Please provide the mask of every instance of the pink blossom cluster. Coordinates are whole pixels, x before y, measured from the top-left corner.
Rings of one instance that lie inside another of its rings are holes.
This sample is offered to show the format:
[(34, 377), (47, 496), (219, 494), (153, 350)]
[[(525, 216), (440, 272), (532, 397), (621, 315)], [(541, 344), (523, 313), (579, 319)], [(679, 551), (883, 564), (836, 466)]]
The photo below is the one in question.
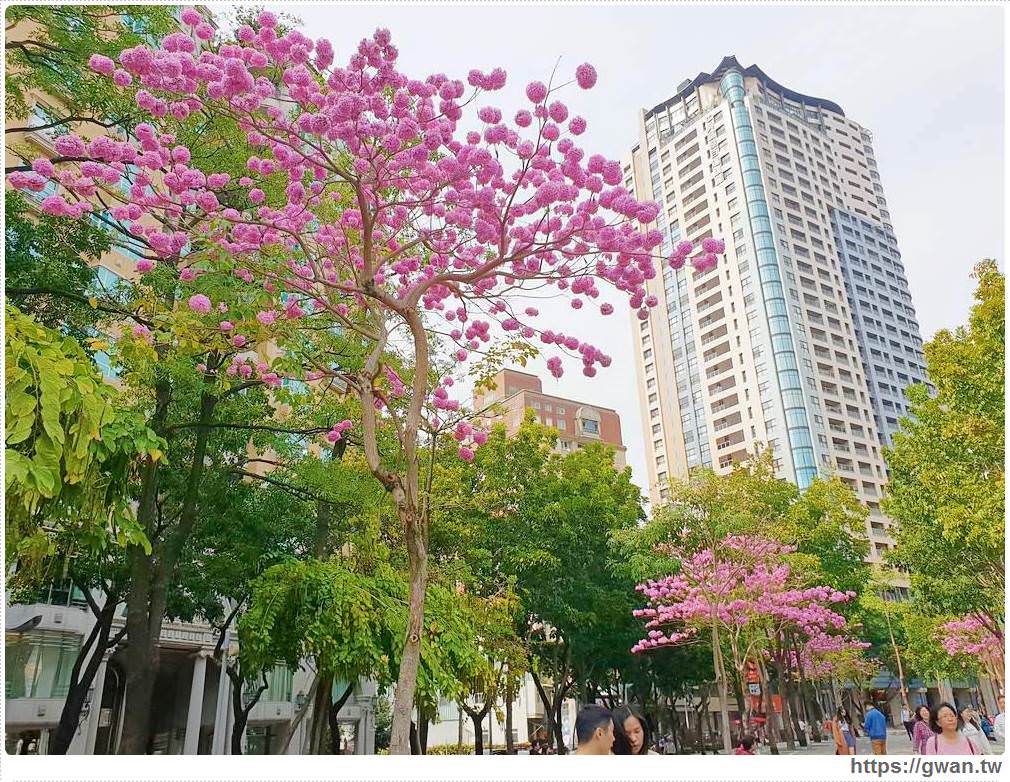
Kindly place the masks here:
[(276, 388), (282, 384), (282, 378), (275, 372), (271, 370), (269, 364), (248, 353), (234, 354), (229, 364), (225, 370), (225, 374), (229, 376), (236, 376), (245, 380), (256, 378), (268, 387)]
[(970, 615), (944, 623), (941, 628), (944, 634), (941, 643), (945, 651), (951, 656), (964, 655), (974, 657), (984, 664), (1002, 669), (1004, 653), (1004, 640), (1001, 634), (996, 633), (984, 622), (976, 616)]
[(331, 443), (335, 443), (341, 440), (345, 431), (353, 428), (353, 422), (346, 419), (335, 424), (331, 430), (326, 435), (326, 440)]
[(470, 462), (475, 458), (474, 449), (484, 444), (487, 440), (487, 433), (475, 427), (469, 422), (462, 420), (457, 423), (453, 433), (454, 438), (459, 444), (458, 453), (459, 457), (465, 461)]
[[(184, 29), (166, 36), (157, 47), (140, 45), (119, 53), (117, 61), (95, 54), (89, 66), (128, 93), (151, 121), (138, 124), (131, 138), (60, 136), (58, 167), (48, 161), (8, 179), (14, 187), (36, 191), (55, 178), (65, 193), (42, 203), (48, 213), (81, 217), (99, 188), (130, 179), (126, 202), (109, 213), (150, 255), (176, 267), (187, 248), (215, 246), (233, 260), (229, 272), (278, 296), (300, 294), (256, 315), (265, 326), (282, 310), (287, 319), (304, 318), (306, 300), (355, 331), (354, 313), (377, 302), (401, 318), (420, 307), (430, 328), (449, 335), (457, 362), (467, 361), (492, 340), (491, 326), (554, 347), (546, 365), (556, 378), (563, 375), (563, 356), (579, 356), (586, 377), (609, 365), (611, 358), (582, 338), (539, 324), (539, 311), (512, 312), (507, 302), (513, 292), (532, 288), (570, 298), (573, 310), (600, 297), (603, 286), (613, 290), (644, 318), (657, 301), (644, 287), (655, 275), (662, 235), (654, 226), (660, 205), (640, 202), (624, 187), (621, 163), (586, 151), (575, 142), (587, 125), (542, 81), (526, 85), (527, 104), (509, 121), (501, 108), (485, 104), (476, 111), (483, 130), (459, 131), (465, 108), (480, 94), (502, 89), (508, 79), (504, 70), (470, 71), (465, 82), (437, 73), (420, 80), (400, 71), (389, 31), (377, 30), (338, 67), (332, 45), (294, 30), (280, 33), (272, 13), (260, 13), (257, 28), (240, 26), (234, 42), (214, 43), (214, 32), (194, 8), (183, 11)], [(237, 179), (193, 165), (191, 152), (162, 127), (165, 117), (181, 120), (198, 110), (237, 116), (248, 150), (247, 174)], [(460, 406), (441, 383), (423, 394), (430, 410), (458, 412)], [(719, 240), (707, 239), (693, 265), (699, 270), (711, 268), (724, 248)], [(598, 74), (588, 62), (577, 67), (574, 79), (583, 90), (594, 87)], [(187, 300), (192, 311), (207, 315), (212, 305), (201, 293)], [(480, 443), (474, 438), (459, 448), (463, 459)], [(289, 254), (298, 256), (279, 268), (270, 259)], [(406, 393), (406, 385), (390, 381), (395, 397)], [(379, 394), (375, 407), (393, 413)], [(610, 315), (614, 306), (604, 301), (598, 311)]]
[(647, 637), (639, 641), (631, 650), (636, 653), (681, 643), (699, 630), (715, 621), (728, 628), (743, 628), (750, 625), (774, 623), (779, 627), (787, 627), (807, 638), (821, 637), (844, 632), (846, 619), (830, 607), (851, 600), (856, 596), (826, 586), (804, 587), (794, 586), (790, 567), (784, 557), (795, 549), (763, 537), (735, 535), (724, 538), (715, 550), (706, 549), (690, 554), (675, 552), (680, 560), (680, 569), (675, 575), (638, 585), (636, 589), (648, 599), (647, 607), (633, 611), (634, 616), (646, 619)]

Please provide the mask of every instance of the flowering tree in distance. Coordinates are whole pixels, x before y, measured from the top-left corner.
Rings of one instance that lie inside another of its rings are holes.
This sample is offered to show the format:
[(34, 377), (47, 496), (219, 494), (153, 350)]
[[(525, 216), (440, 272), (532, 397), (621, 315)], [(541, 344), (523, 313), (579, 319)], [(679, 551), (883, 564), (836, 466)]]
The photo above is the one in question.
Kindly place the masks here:
[(951, 656), (969, 660), (980, 666), (990, 678), (999, 683), (1001, 690), (1005, 685), (1004, 665), (1005, 641), (1002, 635), (993, 632), (985, 622), (974, 616), (968, 616), (949, 621), (940, 626), (943, 636), (941, 642), (943, 649)]
[(855, 595), (824, 586), (799, 587), (785, 558), (794, 548), (754, 535), (728, 535), (717, 544), (717, 551), (707, 548), (688, 556), (671, 549), (667, 551), (681, 559), (678, 573), (639, 585), (636, 589), (648, 598), (648, 605), (633, 614), (646, 620), (647, 636), (631, 647), (634, 654), (691, 642), (715, 625), (727, 641), (731, 660), (741, 682), (748, 662), (756, 660), (763, 682), (767, 711), (770, 705), (764, 661), (782, 650), (781, 638), (789, 634), (799, 642), (798, 656), (820, 671), (828, 665), (829, 655), (850, 648), (853, 642), (844, 636), (847, 620), (831, 607), (851, 600)]
[[(370, 470), (392, 496), (402, 526), (409, 564), (409, 618), (394, 701), (391, 752), (406, 754), (419, 659), (427, 575), (428, 506), (421, 466), (421, 448), (442, 432), (451, 431), (467, 461), (487, 436), (468, 422), (459, 400), (451, 397), (452, 379), (435, 371), (437, 357), (446, 353), (459, 365), (516, 352), (529, 355), (536, 340), (552, 352), (546, 363), (555, 378), (563, 375), (563, 357), (578, 356), (587, 377), (611, 362), (599, 348), (541, 323), (527, 295), (564, 294), (575, 310), (591, 306), (610, 316), (615, 306), (598, 300), (604, 287), (618, 291), (644, 319), (656, 301), (643, 287), (655, 275), (662, 234), (646, 227), (659, 215), (658, 204), (637, 202), (623, 187), (620, 164), (583, 151), (574, 141), (587, 125), (555, 96), (560, 87), (532, 81), (525, 90), (529, 104), (507, 121), (498, 107), (478, 105), (479, 130), (462, 130), (463, 111), (506, 83), (504, 70), (470, 71), (466, 83), (439, 74), (416, 80), (397, 70), (397, 52), (384, 29), (362, 42), (345, 67), (335, 67), (333, 46), (293, 30), (279, 35), (273, 14), (260, 13), (256, 26), (240, 26), (236, 42), (215, 42), (215, 29), (190, 8), (181, 15), (185, 30), (165, 37), (157, 48), (137, 45), (113, 59), (95, 54), (90, 65), (132, 96), (149, 118), (130, 137), (58, 138), (58, 156), (8, 177), (15, 188), (38, 191), (54, 179), (62, 189), (42, 202), (47, 214), (87, 216), (101, 183), (132, 181), (122, 203), (108, 210), (109, 219), (143, 245), (153, 258), (175, 259), (183, 300), (194, 315), (238, 341), (246, 338), (207, 295), (186, 290), (200, 276), (215, 275), (239, 280), (274, 297), (255, 317), (265, 327), (281, 319), (310, 324), (321, 314), (361, 340), (364, 360), (310, 353), (247, 364), (244, 373), (274, 384), (283, 376), (321, 382), (360, 401), (361, 421), (341, 421), (326, 437), (333, 443), (357, 427)], [(162, 120), (202, 113), (238, 121), (249, 153), (247, 175), (236, 178), (191, 166), (191, 152), (161, 128)], [(723, 243), (710, 238), (690, 261), (700, 273), (714, 267)], [(576, 70), (577, 85), (588, 90), (597, 81), (594, 69), (586, 63)], [(398, 453), (380, 453), (379, 429), (395, 433)], [(685, 241), (667, 261), (679, 269), (695, 248)], [(158, 261), (144, 260), (137, 270), (150, 273)], [(492, 339), (503, 332), (507, 346), (496, 349)]]

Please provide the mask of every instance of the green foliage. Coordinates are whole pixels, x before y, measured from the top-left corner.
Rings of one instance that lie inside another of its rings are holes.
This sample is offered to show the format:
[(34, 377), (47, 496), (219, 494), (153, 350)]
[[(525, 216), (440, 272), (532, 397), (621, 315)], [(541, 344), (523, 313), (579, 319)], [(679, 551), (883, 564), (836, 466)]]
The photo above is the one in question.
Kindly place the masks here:
[(474, 589), (492, 590), (503, 584), (513, 584), (522, 609), (516, 612), (517, 629), (530, 646), (531, 664), (545, 675), (562, 675), (557, 667), (566, 656), (585, 681), (593, 680), (602, 685), (615, 668), (634, 664), (629, 651), (635, 630), (631, 612), (635, 602), (634, 581), (622, 570), (611, 541), (612, 535), (634, 529), (643, 517), (639, 490), (630, 482), (630, 470), (614, 470), (612, 449), (592, 444), (562, 457), (551, 452), (558, 433), (539, 424), (529, 412), (517, 433), (510, 439), (502, 426), (496, 426), (470, 466), (456, 461), (439, 466), (435, 493), (440, 499), (432, 521), (432, 553), (441, 560), (465, 561)]
[(267, 669), (280, 659), (294, 669), (303, 658), (314, 658), (321, 669), (344, 681), (356, 681), (360, 676), (372, 677), (384, 685), (390, 684), (396, 671), (392, 666), (397, 647), (402, 641), (398, 628), (406, 623), (396, 621), (403, 610), (402, 580), (387, 568), (373, 574), (357, 572), (339, 559), (328, 561), (292, 561), (271, 567), (255, 582), (249, 607), (238, 623), (243, 662), (252, 670)]
[(374, 720), (374, 743), (376, 754), (388, 753), (392, 723), (392, 710), (391, 705), (387, 697), (381, 695), (375, 699), (373, 712)]
[(104, 125), (132, 124), (139, 111), (108, 79), (100, 76), (85, 66), (92, 52), (115, 58), (123, 50), (148, 41), (149, 37), (166, 35), (176, 27), (171, 6), (89, 5), (81, 6), (59, 5), (14, 5), (6, 8), (5, 21), (8, 31), (5, 66), (6, 103), (5, 112), (9, 129), (12, 119), (27, 117), (32, 107), (30, 93), (37, 91), (51, 97), (54, 102), (68, 107), (66, 115), (54, 119), (73, 117), (91, 119)]
[(6, 556), (51, 553), (54, 529), (74, 529), (80, 535), (79, 546), (102, 549), (110, 540), (120, 544), (148, 545), (127, 507), (129, 480), (140, 458), (159, 460), (166, 444), (145, 425), (142, 416), (126, 405), (117, 389), (105, 383), (89, 357), (71, 337), (63, 337), (9, 305), (5, 308), (6, 348), (5, 470)]
[(462, 756), (474, 754), (474, 745), (470, 744), (442, 744), (427, 747), (425, 754), (435, 756)]
[(871, 574), (864, 561), (870, 549), (865, 532), (865, 520), (869, 512), (858, 501), (853, 491), (838, 478), (824, 479), (818, 478), (796, 499), (783, 519), (769, 530), (773, 537), (798, 549), (789, 559), (794, 572), (806, 585), (827, 584), (841, 591), (861, 592)]
[(621, 541), (626, 550), (628, 566), (636, 569), (641, 579), (666, 574), (675, 564), (666, 553), (656, 553), (657, 546), (667, 544), (689, 553), (709, 547), (728, 535), (756, 534), (796, 547), (796, 552), (790, 556), (790, 565), (805, 585), (825, 584), (843, 591), (860, 591), (870, 575), (863, 562), (868, 550), (864, 527), (867, 512), (849, 488), (838, 479), (816, 479), (802, 495), (793, 483), (775, 475), (771, 452), (766, 450), (737, 465), (728, 474), (718, 474), (711, 470), (697, 470), (688, 480), (671, 483), (669, 503), (656, 510), (650, 524)]
[(971, 662), (961, 657), (953, 657), (943, 648), (941, 641), (945, 634), (940, 625), (956, 617), (950, 616), (929, 616), (910, 611), (903, 616), (903, 633), (907, 640), (905, 659), (910, 668), (922, 676), (931, 678), (962, 679), (971, 674), (981, 672), (981, 665), (965, 664)]
[[(9, 188), (5, 195), (5, 288), (10, 302), (48, 328), (58, 329), (81, 342), (95, 324), (100, 313), (86, 301), (95, 277), (93, 266), (111, 246), (108, 235), (89, 222), (30, 212), (26, 196)], [(37, 293), (22, 293), (29, 290), (41, 292)]]
[(885, 453), (891, 473), (884, 509), (897, 521), (895, 561), (911, 570), (912, 584), (920, 610), (926, 613), (960, 615), (975, 613), (1002, 624), (1005, 587), (1004, 420), (1005, 319), (1004, 278), (992, 260), (978, 264), (974, 273), (979, 282), (968, 325), (951, 331), (941, 330), (925, 348), (929, 378), (937, 392), (932, 396), (923, 384), (908, 389), (911, 417), (902, 420), (902, 431), (895, 434), (893, 448)]
[[(407, 582), (405, 574), (385, 563), (366, 570), (351, 557), (326, 560), (292, 560), (271, 567), (254, 583), (248, 611), (239, 619), (239, 635), (243, 665), (251, 672), (271, 667), (277, 659), (294, 668), (304, 658), (314, 659), (319, 671), (325, 671), (336, 680), (354, 681), (361, 677), (371, 678), (384, 688), (395, 682), (407, 624)], [(480, 644), (493, 642), (494, 627), (501, 627), (501, 604), (458, 592), (437, 582), (429, 585), (418, 684), (418, 702), (432, 709), (440, 696), (455, 700), (470, 683), (486, 675), (488, 661)]]

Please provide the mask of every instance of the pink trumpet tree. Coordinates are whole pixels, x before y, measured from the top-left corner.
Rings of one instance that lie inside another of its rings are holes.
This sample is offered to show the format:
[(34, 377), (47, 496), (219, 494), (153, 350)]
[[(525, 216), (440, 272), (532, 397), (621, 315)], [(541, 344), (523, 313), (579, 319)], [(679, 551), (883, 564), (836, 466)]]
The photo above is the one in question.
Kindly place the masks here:
[(812, 668), (815, 663), (826, 665), (829, 653), (858, 644), (845, 636), (846, 619), (832, 608), (853, 599), (856, 595), (824, 586), (798, 587), (786, 558), (795, 548), (755, 536), (729, 536), (720, 541), (715, 550), (707, 548), (691, 554), (668, 549), (680, 562), (677, 574), (636, 587), (648, 600), (648, 605), (633, 614), (646, 620), (647, 635), (631, 649), (635, 654), (695, 641), (715, 624), (729, 647), (729, 656), (742, 682), (748, 661), (757, 662), (762, 671), (765, 659), (782, 650), (781, 640), (787, 635), (799, 642), (799, 654)]
[(1005, 681), (1004, 668), (1005, 645), (1003, 635), (994, 632), (986, 623), (971, 615), (944, 623), (941, 628), (944, 634), (940, 644), (950, 656), (962, 656), (970, 658), (981, 666), (988, 676), (999, 683), (1002, 689)]
[[(391, 752), (406, 753), (420, 652), (427, 578), (428, 517), (418, 451), (443, 431), (456, 433), (460, 457), (469, 460), (486, 435), (468, 423), (450, 382), (433, 369), (440, 354), (459, 365), (479, 360), (500, 334), (512, 344), (541, 345), (556, 378), (574, 358), (588, 377), (610, 364), (610, 356), (582, 339), (571, 322), (545, 324), (527, 296), (568, 296), (573, 309), (596, 309), (603, 317), (615, 312), (604, 291), (626, 301), (642, 320), (656, 301), (644, 289), (663, 261), (704, 274), (715, 266), (724, 244), (708, 236), (700, 248), (683, 242), (666, 258), (660, 256), (663, 235), (653, 225), (661, 207), (637, 201), (624, 187), (621, 164), (580, 148), (577, 138), (588, 125), (557, 96), (568, 84), (532, 82), (525, 89), (526, 103), (510, 114), (488, 100), (507, 83), (504, 69), (471, 70), (464, 80), (438, 74), (419, 79), (400, 71), (389, 31), (379, 30), (337, 67), (333, 45), (295, 30), (279, 33), (274, 15), (261, 12), (255, 26), (239, 26), (235, 40), (221, 43), (197, 11), (186, 9), (182, 28), (153, 47), (139, 46), (121, 52), (117, 62), (95, 54), (89, 66), (135, 97), (136, 106), (150, 118), (126, 137), (65, 135), (56, 140), (58, 155), (8, 177), (13, 188), (39, 191), (55, 180), (60, 189), (41, 203), (47, 213), (84, 218), (114, 182), (129, 181), (124, 200), (108, 209), (105, 218), (145, 248), (144, 272), (163, 259), (181, 270), (182, 297), (195, 314), (214, 319), (218, 303), (185, 290), (197, 274), (232, 275), (275, 298), (255, 317), (266, 327), (281, 318), (296, 322), (324, 313), (367, 346), (364, 364), (344, 367), (323, 356), (306, 356), (304, 379), (324, 381), (361, 401), (360, 437), (368, 465), (395, 503), (404, 534), (410, 570), (409, 619), (394, 702)], [(197, 112), (236, 120), (248, 149), (248, 173), (236, 180), (223, 173), (197, 168), (166, 126)], [(379, 456), (378, 428), (394, 430), (400, 449), (395, 469)], [(575, 70), (575, 86), (589, 90), (598, 76), (586, 63)], [(235, 342), (245, 338), (227, 319), (213, 325)], [(272, 380), (279, 374), (266, 362), (251, 371)], [(388, 358), (398, 352), (397, 371)]]

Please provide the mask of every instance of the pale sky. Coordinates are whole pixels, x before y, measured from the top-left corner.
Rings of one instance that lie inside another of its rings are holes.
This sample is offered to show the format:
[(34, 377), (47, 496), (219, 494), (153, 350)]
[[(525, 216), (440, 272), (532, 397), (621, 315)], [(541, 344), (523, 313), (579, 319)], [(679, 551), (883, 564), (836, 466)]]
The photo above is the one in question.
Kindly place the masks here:
[[(267, 7), (300, 17), (306, 35), (330, 38), (342, 64), (359, 41), (379, 27), (388, 27), (400, 52), (400, 69), (418, 79), (437, 72), (465, 80), (468, 69), (506, 68), (509, 85), (480, 104), (497, 105), (508, 118), (526, 102), (522, 90), (531, 79), (546, 81), (560, 56), (559, 74), (569, 79), (578, 64), (589, 60), (600, 74), (597, 86), (587, 93), (571, 85), (559, 97), (590, 123), (580, 141), (587, 152), (622, 159), (636, 139), (637, 113), (671, 96), (679, 82), (715, 68), (724, 55), (734, 54), (744, 67), (756, 63), (774, 80), (799, 92), (831, 100), (873, 133), (876, 156), (923, 336), (965, 322), (971, 302), (970, 268), (977, 259), (996, 256), (1003, 266), (1003, 9), (995, 7), (951, 6), (610, 6), (319, 4), (282, 3)], [(592, 342), (615, 359), (593, 379), (582, 377), (580, 364), (567, 362), (564, 378), (557, 382), (539, 365), (546, 392), (618, 410), (636, 482), (645, 490), (644, 446), (636, 394), (630, 317), (618, 313), (603, 319), (592, 306), (575, 313), (565, 302), (554, 307), (561, 325), (542, 323)]]

